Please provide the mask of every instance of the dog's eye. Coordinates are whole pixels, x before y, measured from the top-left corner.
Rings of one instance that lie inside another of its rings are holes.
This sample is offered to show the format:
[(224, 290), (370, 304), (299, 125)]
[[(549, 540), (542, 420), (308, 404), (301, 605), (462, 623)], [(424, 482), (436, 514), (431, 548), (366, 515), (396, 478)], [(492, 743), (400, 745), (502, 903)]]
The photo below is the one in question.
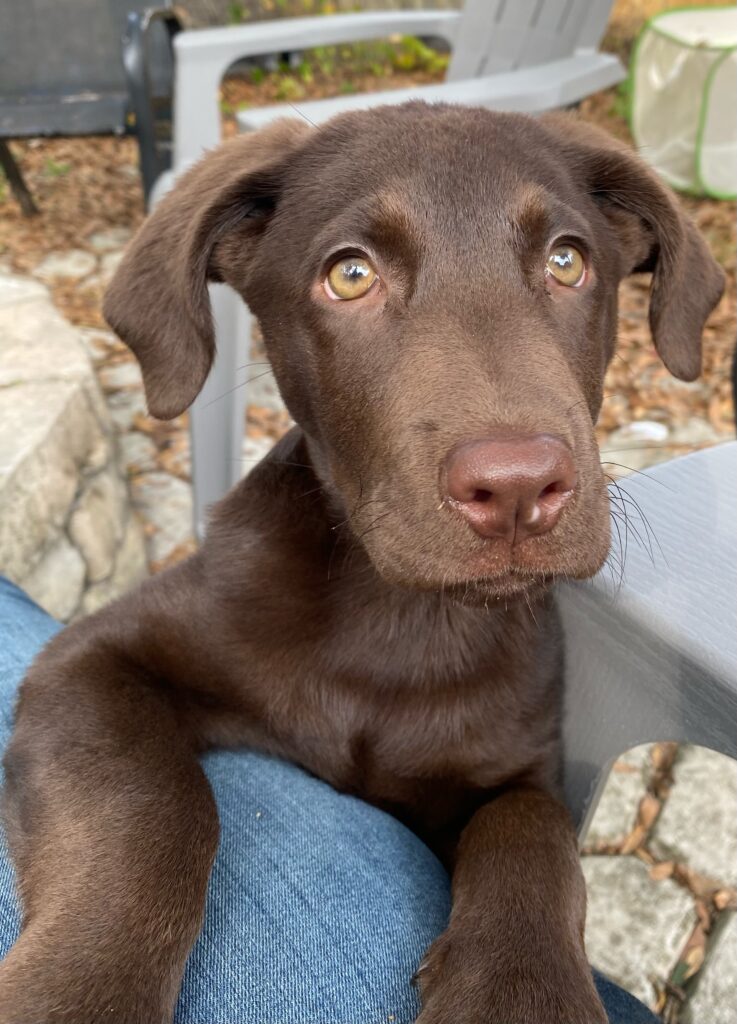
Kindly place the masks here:
[(553, 276), (557, 281), (566, 286), (575, 287), (582, 283), (585, 275), (585, 262), (581, 253), (573, 246), (566, 244), (559, 244), (552, 249), (547, 260), (547, 272)]
[(326, 289), (332, 298), (343, 300), (349, 300), (362, 297), (369, 291), (377, 278), (376, 271), (366, 259), (359, 257), (346, 257), (337, 261), (331, 268), (327, 276)]

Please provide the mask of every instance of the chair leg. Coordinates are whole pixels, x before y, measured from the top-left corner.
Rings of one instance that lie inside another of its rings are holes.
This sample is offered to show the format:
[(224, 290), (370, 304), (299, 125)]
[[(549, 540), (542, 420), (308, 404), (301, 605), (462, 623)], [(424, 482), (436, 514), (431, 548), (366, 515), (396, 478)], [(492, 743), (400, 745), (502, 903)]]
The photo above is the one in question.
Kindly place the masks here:
[(190, 427), (195, 533), (198, 538), (204, 537), (207, 508), (221, 498), (242, 475), (242, 448), (245, 419), (246, 389), (251, 330), (253, 318), (242, 300), (226, 285), (211, 285), (210, 294), (215, 330), (217, 349), (212, 369), (204, 387), (190, 409)]
[(25, 217), (30, 217), (38, 215), (39, 211), (23, 177), (22, 172), (15, 159), (5, 139), (0, 139), (0, 164), (7, 178), (13, 193)]

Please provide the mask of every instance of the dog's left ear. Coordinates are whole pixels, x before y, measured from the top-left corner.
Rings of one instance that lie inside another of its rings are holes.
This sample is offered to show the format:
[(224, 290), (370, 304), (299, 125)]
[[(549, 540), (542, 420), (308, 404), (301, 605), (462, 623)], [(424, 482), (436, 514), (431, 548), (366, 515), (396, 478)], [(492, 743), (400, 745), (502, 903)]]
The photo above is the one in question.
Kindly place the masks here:
[(699, 375), (701, 367), (701, 336), (706, 319), (719, 301), (724, 290), (725, 276), (697, 229), (684, 214), (670, 191), (636, 154), (604, 133), (569, 115), (554, 114), (543, 119), (563, 146), (567, 161), (579, 185), (599, 203), (619, 238), (625, 274), (643, 271), (653, 271), (649, 315), (650, 328), (657, 351), (670, 373), (683, 380), (692, 381)]
[(150, 413), (162, 419), (171, 419), (189, 406), (203, 386), (213, 361), (215, 345), (207, 282), (222, 280), (228, 269), (218, 257), (223, 244), (238, 229), (240, 244), (238, 262), (246, 267), (276, 206), (285, 169), (311, 130), (300, 120), (281, 120), (259, 132), (238, 137), (207, 154), (178, 181), (145, 222), (131, 243), (104, 298), (104, 316), (119, 336), (130, 346), (141, 365)]

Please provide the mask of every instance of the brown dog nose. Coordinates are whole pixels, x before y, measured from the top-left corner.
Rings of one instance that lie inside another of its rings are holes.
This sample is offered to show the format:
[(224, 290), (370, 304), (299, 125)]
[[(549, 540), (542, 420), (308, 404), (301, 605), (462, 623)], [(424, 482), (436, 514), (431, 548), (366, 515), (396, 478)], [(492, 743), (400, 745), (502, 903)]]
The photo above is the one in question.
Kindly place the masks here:
[(527, 537), (548, 532), (555, 526), (565, 505), (572, 496), (577, 478), (571, 450), (562, 439), (548, 434), (510, 435), (482, 438), (461, 443), (452, 449), (446, 458), (444, 478), (446, 496), (468, 521), (477, 534), (485, 538), (500, 537), (512, 543), (519, 542)]

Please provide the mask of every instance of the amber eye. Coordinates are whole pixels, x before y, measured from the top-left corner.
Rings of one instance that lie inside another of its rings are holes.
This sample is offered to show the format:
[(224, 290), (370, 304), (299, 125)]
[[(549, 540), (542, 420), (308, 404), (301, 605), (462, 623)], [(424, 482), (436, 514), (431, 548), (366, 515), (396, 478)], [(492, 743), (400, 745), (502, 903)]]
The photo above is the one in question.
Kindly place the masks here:
[(340, 259), (332, 266), (328, 274), (326, 283), (328, 292), (334, 299), (349, 300), (359, 298), (366, 294), (377, 279), (377, 273), (368, 261), (364, 258), (351, 256)]
[(552, 249), (547, 260), (547, 270), (557, 281), (566, 286), (574, 287), (582, 283), (585, 273), (585, 263), (582, 254), (573, 246), (566, 244), (559, 244)]

